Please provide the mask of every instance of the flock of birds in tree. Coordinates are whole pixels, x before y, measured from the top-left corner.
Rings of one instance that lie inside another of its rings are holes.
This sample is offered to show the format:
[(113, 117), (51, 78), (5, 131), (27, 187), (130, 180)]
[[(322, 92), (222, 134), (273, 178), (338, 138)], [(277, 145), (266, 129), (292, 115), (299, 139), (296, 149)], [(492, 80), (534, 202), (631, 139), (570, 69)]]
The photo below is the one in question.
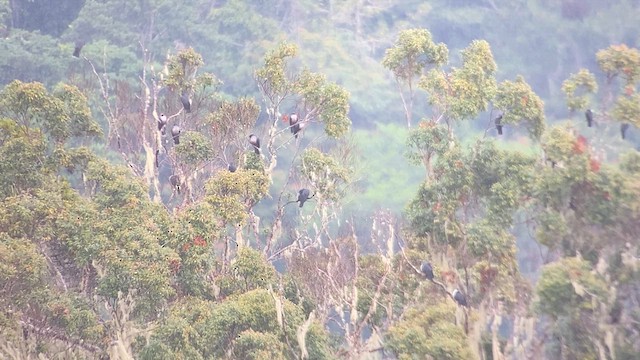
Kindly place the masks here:
[[(434, 280), (434, 274), (432, 265), (429, 262), (425, 261), (421, 263), (420, 271), (425, 278), (433, 283), (440, 285), (443, 289), (445, 288), (443, 284)], [(456, 303), (464, 307), (469, 307), (465, 296), (459, 289), (455, 289), (451, 294), (451, 298), (452, 297)]]
[[(290, 130), (293, 135), (297, 139), (300, 132), (304, 127), (304, 123), (300, 123), (298, 114), (292, 113), (293, 114), (283, 116), (284, 121), (288, 120)], [(315, 196), (315, 194), (311, 195), (310, 189), (305, 188), (301, 188), (298, 193), (297, 200), (290, 203), (299, 203), (299, 207), (302, 208), (305, 202)], [(157, 126), (162, 136), (166, 135), (168, 119), (166, 115), (162, 112), (157, 121)], [(249, 143), (253, 148), (256, 155), (261, 155), (260, 140), (258, 136), (254, 134), (250, 134), (248, 138)], [(186, 113), (190, 113), (192, 101), (188, 93), (183, 91), (180, 98), (183, 108)], [(174, 124), (171, 130), (171, 136), (175, 145), (180, 145), (180, 136), (182, 129), (178, 124)], [(169, 177), (169, 181), (173, 188), (180, 194), (180, 179), (177, 174), (173, 174)], [(227, 168), (229, 172), (233, 173), (237, 170), (237, 166), (233, 163), (229, 163)], [(81, 47), (76, 46), (76, 50), (74, 52), (74, 56), (79, 55)], [(157, 157), (160, 150), (156, 150), (156, 168), (158, 165)]]
[[(503, 126), (502, 122), (503, 114), (500, 112), (494, 119), (494, 124), (499, 136), (503, 134)], [(591, 109), (587, 109), (585, 113), (586, 122), (588, 127), (593, 127), (594, 123), (594, 113)], [(626, 139), (626, 134), (630, 126), (630, 123), (622, 123), (620, 126), (621, 139)]]

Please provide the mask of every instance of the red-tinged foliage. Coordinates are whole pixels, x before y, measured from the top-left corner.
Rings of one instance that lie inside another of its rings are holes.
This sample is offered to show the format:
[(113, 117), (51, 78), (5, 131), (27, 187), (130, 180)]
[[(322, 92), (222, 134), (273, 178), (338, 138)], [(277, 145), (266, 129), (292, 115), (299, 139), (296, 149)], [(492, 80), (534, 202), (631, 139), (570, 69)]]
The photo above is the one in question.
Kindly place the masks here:
[(177, 259), (172, 259), (171, 261), (170, 259), (169, 265), (172, 273), (174, 274), (178, 273), (181, 267), (181, 262)]
[(527, 106), (528, 102), (528, 95), (527, 97), (526, 95), (521, 97), (521, 104), (523, 107)]
[(451, 271), (444, 270), (443, 272), (442, 270), (440, 275), (443, 281), (443, 283), (448, 284), (455, 284), (457, 281), (457, 276), (455, 272)]
[(282, 121), (286, 123), (287, 122), (289, 121), (289, 115), (285, 114), (283, 114), (282, 117)]
[(630, 96), (634, 94), (635, 90), (633, 86), (626, 86), (625, 89), (625, 94), (628, 96)]
[(584, 136), (580, 135), (577, 138), (576, 142), (574, 143), (574, 147), (573, 149), (574, 153), (578, 154), (582, 154), (586, 151), (587, 147), (587, 140)]
[(432, 207), (433, 212), (438, 212), (441, 208), (441, 204), (442, 203), (438, 202)]
[(186, 243), (184, 244), (183, 244), (182, 248), (183, 252), (188, 252), (192, 245), (190, 243)]
[(459, 169), (462, 168), (463, 168), (464, 165), (462, 161), (458, 160), (455, 163), (455, 167)]
[(207, 242), (206, 241), (203, 237), (199, 236), (196, 236), (194, 239), (193, 244), (196, 246), (205, 247), (207, 246)]
[(600, 171), (601, 163), (595, 159), (591, 158), (590, 161), (590, 167), (591, 171), (596, 172)]

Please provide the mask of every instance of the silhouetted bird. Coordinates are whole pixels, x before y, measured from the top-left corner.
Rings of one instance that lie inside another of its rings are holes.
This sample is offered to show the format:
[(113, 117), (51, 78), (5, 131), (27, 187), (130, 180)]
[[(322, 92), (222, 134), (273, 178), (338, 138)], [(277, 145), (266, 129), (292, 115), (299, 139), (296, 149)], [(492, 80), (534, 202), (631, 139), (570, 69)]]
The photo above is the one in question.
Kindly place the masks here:
[(180, 99), (184, 109), (187, 113), (190, 113), (191, 111), (191, 100), (189, 96), (186, 91), (183, 91)]
[(629, 127), (629, 124), (627, 123), (622, 123), (620, 128), (622, 140), (626, 138), (626, 133)]
[(299, 205), (300, 208), (303, 207), (304, 203), (311, 198), (310, 195), (310, 190), (305, 188), (299, 190), (297, 201), (297, 202), (301, 203)]
[(428, 280), (433, 281), (434, 277), (434, 275), (432, 267), (430, 263), (425, 261), (421, 265), (421, 271)]
[(228, 167), (228, 171), (232, 173), (236, 171), (237, 169), (236, 165), (233, 163), (229, 163)]
[(294, 135), (296, 139), (298, 136), (298, 134), (301, 129), (301, 125), (299, 122), (298, 114), (294, 113), (292, 113), (289, 117), (290, 130)]
[(258, 137), (256, 135), (252, 134), (250, 135), (249, 136), (249, 141), (250, 143), (254, 148), (255, 153), (259, 155), (260, 153), (260, 141)]
[(181, 129), (180, 126), (176, 125), (174, 125), (171, 131), (172, 136), (174, 141), (174, 144), (178, 145), (180, 143), (179, 138), (181, 133)]
[(587, 109), (585, 113), (585, 115), (588, 127), (592, 127), (593, 123), (593, 112), (591, 109)]
[(158, 130), (161, 131), (163, 130), (167, 123), (167, 119), (166, 115), (162, 113), (162, 115), (161, 113), (157, 122), (158, 124)]
[(169, 180), (172, 186), (177, 189), (178, 194), (180, 194), (180, 180), (178, 176), (174, 174), (169, 177)]
[(460, 305), (465, 307), (467, 306), (467, 302), (465, 297), (464, 294), (457, 289), (455, 289), (452, 295), (453, 295), (454, 300)]
[(503, 126), (501, 122), (503, 116), (504, 115), (500, 114), (494, 119), (495, 126), (498, 132), (498, 135), (502, 135), (503, 133)]
[(75, 43), (75, 45), (73, 55), (74, 57), (79, 58), (81, 51), (84, 45), (84, 43), (85, 42), (79, 41)]

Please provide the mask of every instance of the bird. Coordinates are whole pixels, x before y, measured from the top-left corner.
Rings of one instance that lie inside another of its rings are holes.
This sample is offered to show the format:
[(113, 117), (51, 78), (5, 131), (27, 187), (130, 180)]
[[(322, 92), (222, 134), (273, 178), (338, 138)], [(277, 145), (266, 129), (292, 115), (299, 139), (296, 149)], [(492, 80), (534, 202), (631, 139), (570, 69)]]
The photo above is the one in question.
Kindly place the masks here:
[(161, 131), (163, 130), (167, 123), (167, 118), (165, 114), (163, 112), (162, 115), (161, 113), (157, 122), (158, 124), (158, 130)]
[(310, 191), (309, 189), (303, 188), (304, 189), (300, 189), (298, 193), (297, 202), (300, 202), (299, 207), (302, 208), (305, 202), (311, 198), (310, 195)]
[(425, 261), (421, 265), (420, 271), (421, 269), (421, 271), (425, 276), (428, 280), (433, 281), (434, 277), (433, 269), (430, 263)]
[(84, 45), (84, 43), (83, 41), (79, 41), (75, 43), (75, 45), (73, 55), (74, 57), (79, 58), (80, 54), (81, 51)]
[(172, 186), (175, 187), (179, 195), (180, 193), (180, 180), (178, 176), (174, 174), (169, 177), (169, 180)]
[(626, 137), (626, 133), (629, 127), (629, 124), (627, 123), (622, 123), (620, 127), (621, 135), (622, 139), (625, 139)]
[(254, 148), (255, 153), (259, 155), (260, 153), (260, 141), (258, 137), (256, 135), (252, 134), (250, 135), (249, 136), (249, 141), (250, 143)]
[(503, 133), (503, 126), (501, 122), (503, 116), (504, 115), (500, 114), (494, 119), (495, 126), (498, 132), (498, 135), (502, 135)]
[(236, 165), (233, 163), (229, 163), (228, 167), (228, 171), (232, 173), (236, 171), (237, 169)]
[(452, 294), (453, 297), (456, 302), (460, 305), (466, 307), (468, 306), (467, 303), (466, 299), (463, 293), (461, 292), (457, 289), (455, 289)]
[(295, 138), (297, 138), (298, 134), (301, 129), (301, 125), (299, 122), (298, 114), (294, 113), (292, 113), (289, 117), (289, 123), (291, 132), (294, 134)]
[(183, 91), (180, 99), (185, 111), (188, 113), (192, 112), (191, 111), (191, 100), (187, 92), (185, 91)]
[(588, 127), (592, 127), (593, 123), (593, 112), (591, 109), (587, 109), (585, 113), (585, 115)]
[(180, 143), (179, 138), (182, 130), (181, 129), (179, 125), (174, 125), (171, 131), (172, 136), (174, 141), (174, 144), (177, 145)]

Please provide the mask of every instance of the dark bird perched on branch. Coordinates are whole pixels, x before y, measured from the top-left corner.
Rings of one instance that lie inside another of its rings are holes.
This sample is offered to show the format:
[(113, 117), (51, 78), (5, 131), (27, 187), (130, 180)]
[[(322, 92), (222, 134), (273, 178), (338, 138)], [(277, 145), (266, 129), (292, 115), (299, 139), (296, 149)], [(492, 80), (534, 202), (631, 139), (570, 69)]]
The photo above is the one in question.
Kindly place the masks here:
[(466, 307), (468, 306), (467, 303), (466, 299), (463, 293), (461, 292), (457, 289), (455, 289), (452, 294), (453, 297), (456, 302), (460, 305)]
[(503, 133), (503, 126), (501, 122), (502, 118), (503, 118), (503, 114), (499, 114), (494, 120), (495, 126), (498, 132), (498, 135), (502, 135)]
[(430, 263), (425, 261), (426, 262), (422, 262), (421, 267), (420, 269), (422, 273), (428, 280), (433, 281), (434, 277), (433, 269)]
[(252, 134), (250, 135), (249, 136), (249, 142), (254, 148), (255, 153), (259, 155), (260, 153), (260, 141), (258, 137), (256, 135)]
[(180, 126), (176, 125), (174, 125), (171, 131), (172, 136), (174, 141), (174, 144), (177, 145), (180, 143), (179, 138), (182, 130), (181, 130)]
[(161, 113), (157, 122), (159, 131), (163, 131), (163, 130), (167, 123), (167, 118), (165, 114), (163, 112), (162, 115)]
[(585, 113), (585, 115), (588, 127), (592, 127), (593, 123), (593, 112), (591, 109), (587, 109)]
[(81, 51), (84, 45), (84, 43), (83, 41), (79, 41), (75, 43), (75, 45), (73, 55), (74, 57), (79, 58), (80, 54)]
[(183, 91), (180, 99), (184, 109), (187, 113), (190, 113), (191, 111), (191, 100), (187, 92), (185, 91)]
[(299, 122), (298, 114), (296, 113), (292, 113), (289, 117), (289, 121), (290, 129), (292, 133), (297, 139), (299, 133), (301, 129), (301, 125)]
[(180, 193), (180, 180), (178, 176), (174, 174), (169, 177), (169, 180), (171, 184), (176, 190), (179, 195)]
[(302, 208), (305, 202), (313, 197), (314, 196), (310, 196), (310, 190), (305, 188), (301, 189), (300, 189), (298, 194), (297, 201), (297, 202), (301, 203), (299, 205), (300, 208)]
[(233, 163), (229, 163), (228, 167), (228, 171), (232, 173), (236, 171), (237, 169), (236, 165)]
[(627, 123), (622, 123), (620, 127), (621, 134), (621, 138), (624, 139), (626, 138), (626, 133), (629, 127), (629, 124)]

